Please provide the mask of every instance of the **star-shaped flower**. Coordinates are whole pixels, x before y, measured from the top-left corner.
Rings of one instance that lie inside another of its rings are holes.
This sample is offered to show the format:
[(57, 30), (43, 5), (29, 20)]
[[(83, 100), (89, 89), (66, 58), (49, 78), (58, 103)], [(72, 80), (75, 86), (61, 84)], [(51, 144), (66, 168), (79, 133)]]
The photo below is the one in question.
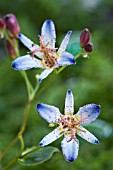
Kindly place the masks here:
[[(54, 24), (52, 20), (47, 20), (43, 23), (41, 31), (41, 36), (39, 36), (40, 44), (40, 46), (34, 43), (24, 35), (22, 34), (18, 34), (18, 37), (21, 41), (30, 51), (27, 55), (23, 56), (20, 57), (13, 61), (12, 66), (15, 70), (27, 70), (33, 68), (40, 68), (45, 69), (41, 74), (38, 79), (40, 83), (44, 78), (45, 78), (52, 72), (54, 68), (59, 68), (60, 66), (64, 66), (68, 65), (75, 64), (75, 60), (73, 55), (68, 52), (65, 51), (72, 31), (68, 31), (61, 44), (58, 50), (55, 47), (56, 35), (55, 28)], [(35, 58), (34, 55), (38, 57), (39, 58)]]
[(65, 115), (62, 115), (59, 110), (59, 109), (53, 106), (44, 104), (42, 103), (37, 105), (37, 110), (38, 112), (46, 121), (50, 123), (50, 125), (54, 124), (58, 124), (59, 126), (54, 130), (42, 139), (40, 143), (39, 144), (40, 146), (44, 146), (49, 144), (51, 143), (63, 135), (64, 135), (64, 138), (62, 142), (61, 143), (62, 149), (65, 159), (69, 162), (75, 161), (78, 155), (79, 146), (79, 142), (77, 138), (76, 139), (76, 134), (83, 138), (89, 142), (94, 144), (98, 144), (99, 142), (97, 138), (87, 130), (83, 127), (82, 128), (81, 124), (88, 124), (95, 120), (98, 116), (100, 112), (100, 106), (95, 104), (88, 104), (82, 107), (80, 107), (79, 111), (74, 115), (73, 116), (74, 110), (74, 99), (71, 90), (68, 90), (66, 95), (65, 104)]

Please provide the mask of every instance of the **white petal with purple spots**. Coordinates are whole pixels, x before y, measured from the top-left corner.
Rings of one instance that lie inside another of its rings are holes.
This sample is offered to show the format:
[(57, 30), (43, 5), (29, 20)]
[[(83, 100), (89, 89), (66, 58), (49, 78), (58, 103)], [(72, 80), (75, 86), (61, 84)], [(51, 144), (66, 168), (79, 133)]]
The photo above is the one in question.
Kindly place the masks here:
[[(24, 35), (20, 33), (19, 35), (18, 33), (18, 37), (25, 46), (31, 51), (33, 51), (37, 49), (40, 49), (39, 45), (35, 44), (28, 38)], [(34, 54), (40, 58), (42, 58), (43, 54), (44, 53), (38, 52), (37, 52)]]
[(50, 74), (53, 70), (53, 68), (49, 69), (45, 69), (41, 74), (38, 79), (39, 83), (40, 82)]
[(64, 53), (63, 51), (58, 61), (58, 62), (54, 65), (58, 67), (59, 66), (65, 66), (69, 65), (76, 64), (75, 60), (73, 55), (65, 51)]
[(73, 115), (74, 109), (74, 98), (71, 90), (69, 89), (67, 92), (65, 100), (65, 114), (68, 114)]
[(60, 116), (61, 115), (59, 109), (56, 107), (49, 105), (41, 103), (37, 105), (37, 110), (41, 116), (42, 117), (48, 122), (50, 123), (54, 123), (58, 121), (58, 119)]
[(47, 46), (49, 48), (55, 48), (55, 44), (56, 36), (55, 28), (54, 24), (52, 20), (46, 20), (43, 24), (42, 26), (41, 33), (42, 38), (45, 46)]
[(65, 137), (61, 143), (62, 149), (63, 154), (65, 158), (68, 162), (72, 162), (77, 159), (78, 155), (79, 145), (79, 141), (75, 141), (73, 138), (71, 141), (69, 141), (70, 137), (70, 135), (65, 135)]
[(52, 132), (47, 135), (40, 141), (39, 146), (43, 146), (47, 145), (51, 143), (63, 135), (63, 131), (60, 130), (60, 127), (57, 127), (57, 128), (52, 131)]
[(60, 54), (65, 51), (69, 41), (70, 36), (72, 32), (73, 31), (68, 31), (61, 44), (58, 50), (58, 54), (59, 52)]
[(78, 135), (89, 142), (95, 144), (99, 144), (99, 142), (97, 138), (91, 133), (87, 130), (81, 126), (80, 126), (78, 130), (77, 131), (77, 135)]
[(95, 120), (98, 116), (100, 112), (100, 106), (95, 104), (88, 104), (82, 107), (80, 107), (80, 108), (76, 115), (79, 117), (77, 118), (84, 119), (83, 123), (88, 124)]
[(33, 68), (43, 68), (43, 66), (41, 62), (42, 61), (35, 58), (33, 58), (29, 55), (24, 55), (26, 56), (22, 56), (16, 59), (12, 62), (12, 67), (16, 70), (27, 70)]

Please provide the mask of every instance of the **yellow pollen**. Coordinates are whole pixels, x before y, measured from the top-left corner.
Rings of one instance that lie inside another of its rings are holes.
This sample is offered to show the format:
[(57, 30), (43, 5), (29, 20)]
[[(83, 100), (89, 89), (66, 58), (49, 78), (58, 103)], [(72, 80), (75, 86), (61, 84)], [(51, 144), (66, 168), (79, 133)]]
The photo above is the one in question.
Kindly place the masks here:
[(66, 117), (70, 116), (71, 114), (70, 113), (66, 113), (65, 116)]
[(60, 133), (64, 130), (63, 129), (60, 125), (59, 129)]
[(76, 121), (80, 120), (79, 119), (75, 114), (73, 117), (75, 120)]
[(71, 135), (71, 132), (67, 131), (64, 133), (67, 135)]
[(54, 127), (55, 125), (55, 123), (51, 123), (50, 122), (49, 127)]

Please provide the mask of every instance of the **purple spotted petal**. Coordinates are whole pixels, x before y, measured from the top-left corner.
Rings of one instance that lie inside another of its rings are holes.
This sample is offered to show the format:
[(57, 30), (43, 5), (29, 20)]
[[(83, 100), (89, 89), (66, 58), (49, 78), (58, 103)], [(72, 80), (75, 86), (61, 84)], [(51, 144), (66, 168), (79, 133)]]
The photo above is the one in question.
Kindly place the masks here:
[(91, 133), (87, 130), (81, 126), (79, 126), (79, 129), (77, 131), (77, 135), (78, 135), (89, 142), (95, 144), (99, 144), (99, 142), (97, 138)]
[(44, 45), (50, 48), (55, 48), (55, 44), (56, 36), (55, 28), (54, 24), (52, 20), (47, 20), (43, 23), (41, 31), (41, 35), (43, 39)]
[[(18, 34), (18, 37), (23, 44), (31, 51), (33, 51), (40, 48), (39, 45), (35, 44), (28, 38), (24, 35), (22, 34)], [(37, 52), (34, 54), (40, 58), (42, 58), (43, 54), (44, 53), (38, 52)]]
[(88, 124), (95, 120), (98, 116), (100, 112), (100, 106), (95, 104), (88, 104), (82, 107), (80, 107), (80, 108), (76, 115), (80, 118), (78, 119), (82, 119), (83, 121), (83, 123)]
[(27, 70), (33, 68), (43, 68), (43, 66), (41, 62), (42, 61), (35, 58), (33, 58), (29, 55), (24, 55), (26, 56), (22, 56), (16, 59), (12, 62), (12, 67), (16, 70)]
[(73, 31), (68, 31), (61, 44), (58, 50), (58, 54), (59, 52), (60, 54), (65, 51), (69, 41), (70, 36), (72, 32)]
[(49, 75), (53, 70), (53, 68), (49, 69), (45, 69), (41, 74), (38, 79), (38, 80), (41, 84), (41, 81)]
[(65, 104), (65, 114), (68, 114), (73, 115), (74, 109), (74, 98), (71, 90), (68, 90), (66, 95)]
[(57, 128), (52, 131), (52, 132), (47, 135), (40, 141), (39, 146), (43, 146), (47, 145), (51, 143), (57, 139), (61, 136), (63, 135), (63, 130), (62, 132), (60, 127), (57, 127)]
[(62, 53), (59, 60), (58, 61), (55, 65), (55, 67), (58, 66), (56, 67), (60, 66), (64, 66), (71, 65), (76, 63), (73, 55), (65, 51), (66, 52), (62, 52)]
[(56, 107), (49, 105), (41, 103), (37, 105), (37, 110), (41, 116), (42, 117), (48, 122), (50, 123), (54, 123), (58, 121), (58, 119), (60, 116), (61, 115), (59, 109)]
[(62, 148), (62, 151), (65, 158), (68, 162), (72, 162), (77, 159), (78, 155), (79, 145), (79, 140), (78, 142), (73, 139), (70, 141), (69, 142), (70, 136), (71, 135), (65, 135), (65, 137), (62, 142), (61, 144)]

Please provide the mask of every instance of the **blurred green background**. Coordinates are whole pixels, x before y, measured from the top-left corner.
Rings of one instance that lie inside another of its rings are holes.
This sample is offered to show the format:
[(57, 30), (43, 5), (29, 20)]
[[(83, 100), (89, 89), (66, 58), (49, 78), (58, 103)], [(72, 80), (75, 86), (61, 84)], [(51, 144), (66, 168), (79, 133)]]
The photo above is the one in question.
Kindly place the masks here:
[[(26, 130), (23, 136), (27, 148), (33, 145), (37, 146), (38, 142), (53, 129), (48, 127), (48, 123), (39, 116), (35, 108), (37, 103), (41, 102), (59, 107), (61, 112), (63, 112), (65, 95), (68, 88), (70, 88), (73, 92), (75, 99), (75, 113), (79, 107), (89, 103), (95, 103), (101, 105), (101, 112), (99, 119), (105, 120), (112, 128), (113, 122), (113, 48), (113, 0), (56, 0), (52, 1), (46, 0), (0, 0), (0, 18), (9, 13), (15, 14), (18, 20), (22, 32), (37, 43), (42, 23), (47, 19), (52, 19), (55, 24), (57, 32), (57, 41), (56, 46), (58, 47), (63, 37), (68, 30), (72, 30), (73, 32), (68, 49), (71, 53), (76, 53), (75, 49), (78, 48), (79, 38), (80, 32), (86, 27), (90, 29), (94, 46), (94, 50), (89, 59), (79, 58), (75, 66), (68, 66), (61, 74), (57, 76), (53, 73), (42, 82), (40, 89), (46, 86), (45, 90), (37, 96), (29, 113)], [(4, 40), (0, 40), (0, 151), (3, 151), (6, 147), (16, 135), (20, 129), (23, 118), (23, 114), (27, 100), (27, 93), (24, 81), (19, 72), (12, 69), (10, 60), (7, 56), (4, 45)], [(106, 133), (104, 136), (100, 135), (94, 128), (88, 129), (95, 134), (100, 141), (100, 145), (96, 146), (85, 141), (80, 138), (80, 146), (78, 159), (72, 163), (67, 163), (61, 153), (55, 153), (51, 159), (43, 164), (37, 165), (39, 166), (27, 167), (23, 166), (17, 163), (9, 169), (16, 170), (36, 170), (34, 169), (43, 170), (43, 169), (50, 170), (69, 170), (113, 170), (113, 133), (107, 139), (107, 134), (109, 134), (109, 128), (106, 128)], [(5, 165), (19, 153), (20, 146), (19, 141), (11, 150), (3, 160), (1, 164)], [(34, 75), (42, 70), (33, 69), (28, 71), (27, 72), (30, 79), (35, 85)], [(50, 145), (55, 146), (61, 150), (60, 142), (64, 138), (61, 138)], [(27, 50), (20, 42), (20, 50), (21, 54), (25, 54)], [(54, 76), (56, 77), (53, 82), (52, 80)], [(104, 125), (100, 127), (103, 129)]]

